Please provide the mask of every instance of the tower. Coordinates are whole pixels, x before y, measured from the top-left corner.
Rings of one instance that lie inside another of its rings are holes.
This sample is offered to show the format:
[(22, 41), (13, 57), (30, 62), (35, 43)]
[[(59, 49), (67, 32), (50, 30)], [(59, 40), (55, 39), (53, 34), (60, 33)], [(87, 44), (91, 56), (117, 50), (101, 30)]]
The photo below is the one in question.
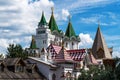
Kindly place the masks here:
[(51, 44), (61, 45), (61, 44), (63, 33), (61, 30), (59, 30), (55, 20), (53, 12), (53, 8), (52, 7), (52, 12), (49, 23), (47, 23), (45, 17), (44, 16), (44, 12), (42, 12), (42, 14), (40, 22), (38, 24), (38, 28), (36, 29), (36, 33), (35, 38), (37, 47), (40, 49), (40, 52), (42, 48), (46, 48), (45, 49)]
[(49, 24), (48, 24), (50, 31), (51, 29), (51, 34), (54, 35), (54, 40), (51, 40), (51, 44), (59, 45), (60, 46), (61, 45), (63, 33), (61, 29), (60, 31), (58, 28), (58, 26), (54, 17), (54, 11), (53, 13), (54, 9), (53, 11), (54, 8), (53, 7), (51, 8), (52, 12), (49, 22)]
[(32, 38), (31, 42), (30, 47), (25, 49), (27, 51), (28, 55), (29, 56), (40, 57), (39, 50), (39, 48), (37, 48), (35, 39), (33, 35), (32, 34)]
[(64, 44), (65, 48), (69, 50), (72, 49), (78, 49), (78, 44), (80, 41), (80, 40), (79, 36), (76, 35), (71, 22), (70, 20), (70, 16), (69, 18), (69, 21), (68, 26), (63, 39), (64, 40)]
[(50, 40), (53, 40), (55, 38), (53, 37), (55, 36), (51, 35), (51, 31), (50, 30), (47, 22), (46, 21), (45, 17), (44, 16), (44, 12), (42, 12), (42, 16), (40, 22), (38, 24), (38, 28), (36, 30), (35, 41), (36, 39), (36, 45), (40, 50), (40, 52), (42, 48), (47, 48), (50, 44)]
[(92, 52), (94, 57), (97, 59), (109, 58), (113, 58), (112, 57), (106, 43), (105, 42), (105, 41), (100, 29), (100, 25), (98, 23), (98, 28), (96, 34), (92, 48)]

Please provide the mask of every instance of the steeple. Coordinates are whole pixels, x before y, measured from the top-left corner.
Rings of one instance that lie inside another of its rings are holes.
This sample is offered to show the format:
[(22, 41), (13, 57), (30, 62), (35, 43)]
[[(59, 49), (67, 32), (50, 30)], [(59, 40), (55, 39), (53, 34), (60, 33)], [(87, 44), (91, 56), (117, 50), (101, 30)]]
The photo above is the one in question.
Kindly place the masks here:
[(111, 58), (111, 55), (106, 44), (103, 36), (100, 29), (100, 24), (98, 24), (98, 27), (96, 35), (94, 41), (92, 48), (92, 52), (95, 58), (99, 59), (106, 58)]
[(75, 31), (74, 30), (72, 26), (72, 24), (70, 20), (70, 15), (69, 17), (69, 21), (68, 26), (66, 31), (65, 36), (69, 37), (69, 38), (73, 36), (76, 37)]
[(32, 49), (37, 49), (36, 44), (36, 42), (33, 35), (32, 38), (32, 39), (30, 47)]
[(55, 20), (53, 12), (53, 7), (51, 8), (52, 12), (51, 16), (48, 26), (49, 24), (49, 29), (52, 31), (57, 30), (55, 31), (59, 31), (58, 27)]
[(46, 20), (44, 16), (44, 12), (42, 12), (42, 16), (40, 21), (38, 25), (38, 26), (43, 25), (47, 25), (47, 24)]

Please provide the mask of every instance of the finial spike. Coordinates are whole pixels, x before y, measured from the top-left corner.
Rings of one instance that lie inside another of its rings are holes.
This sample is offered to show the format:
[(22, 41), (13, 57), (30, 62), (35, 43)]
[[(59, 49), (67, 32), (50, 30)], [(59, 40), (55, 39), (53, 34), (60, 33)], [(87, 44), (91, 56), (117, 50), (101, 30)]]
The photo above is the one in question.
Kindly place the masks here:
[(69, 15), (68, 17), (69, 23), (71, 20), (71, 15)]
[(42, 16), (44, 13), (44, 11), (42, 11)]
[(100, 27), (100, 20), (98, 20), (98, 27)]
[(52, 15), (54, 11), (54, 7), (51, 7)]

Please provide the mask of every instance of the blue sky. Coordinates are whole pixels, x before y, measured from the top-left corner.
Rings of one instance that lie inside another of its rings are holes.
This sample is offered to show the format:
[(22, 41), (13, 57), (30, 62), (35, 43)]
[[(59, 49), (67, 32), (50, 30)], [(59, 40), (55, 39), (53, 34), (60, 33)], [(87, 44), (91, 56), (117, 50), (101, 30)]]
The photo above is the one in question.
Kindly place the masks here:
[(68, 24), (68, 15), (71, 15), (71, 21), (73, 25), (75, 32), (79, 35), (81, 39), (80, 48), (88, 48), (92, 47), (92, 45), (95, 35), (98, 25), (98, 21), (100, 21), (100, 23), (101, 27), (100, 27), (108, 47), (113, 47), (114, 49), (113, 56), (119, 56), (120, 58), (120, 34), (119, 29), (120, 31), (120, 24), (119, 26), (120, 20), (120, 0), (74, 0), (28, 0), (0, 0), (0, 35), (1, 33), (0, 40), (0, 52), (2, 53), (6, 53), (6, 47), (11, 43), (16, 43), (21, 44), (24, 48), (29, 46), (32, 34), (35, 34), (35, 30), (37, 27), (37, 25), (40, 20), (41, 14), (43, 10), (44, 12), (47, 20), (48, 22), (51, 14), (51, 7), (54, 7), (54, 14), (60, 30), (61, 28), (64, 32), (65, 31)]

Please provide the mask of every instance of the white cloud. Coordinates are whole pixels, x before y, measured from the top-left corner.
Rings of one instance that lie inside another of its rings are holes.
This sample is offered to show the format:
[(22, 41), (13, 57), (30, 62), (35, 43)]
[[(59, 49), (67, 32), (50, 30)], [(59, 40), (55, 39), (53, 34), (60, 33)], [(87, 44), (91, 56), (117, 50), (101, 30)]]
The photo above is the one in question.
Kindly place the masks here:
[(79, 42), (79, 47), (82, 48), (91, 48), (91, 47), (93, 43), (93, 39), (91, 38), (90, 34), (88, 34), (80, 33), (79, 36), (81, 40), (80, 44)]
[[(89, 15), (89, 17), (84, 17), (80, 18), (80, 22), (82, 23), (89, 24), (98, 24), (98, 21), (100, 21), (100, 25), (107, 26), (115, 25), (118, 24), (117, 16), (118, 17), (120, 16), (113, 14), (115, 13), (109, 12), (105, 13), (97, 14)], [(108, 23), (108, 18), (110, 20)], [(103, 21), (104, 21), (104, 22), (103, 23)]]
[(120, 47), (114, 48), (113, 46), (113, 53), (112, 54), (114, 58), (117, 57), (119, 57), (120, 59)]
[[(54, 2), (58, 3), (57, 4), (56, 6), (58, 8), (65, 8), (70, 11), (70, 13), (74, 14), (83, 12), (88, 10), (92, 8), (101, 7), (105, 6), (105, 5), (109, 4), (120, 1), (118, 0), (111, 0), (113, 1), (105, 0), (79, 0), (73, 1), (75, 0), (71, 0), (67, 1), (69, 0), (64, 0), (64, 4), (62, 1), (58, 0)], [(59, 3), (59, 6), (57, 6), (58, 5)]]
[(13, 1), (7, 0), (0, 0), (0, 35), (1, 33), (0, 40), (0, 52), (5, 53), (6, 53), (6, 49), (9, 44), (12, 43), (22, 44), (24, 46), (22, 47), (27, 46), (29, 46), (30, 45), (31, 37), (32, 34), (35, 34), (35, 31), (41, 16), (42, 11), (44, 10), (47, 21), (48, 21), (51, 13), (51, 9), (50, 8), (54, 6), (54, 5), (53, 1), (45, 0), (40, 0), (33, 3), (28, 4), (28, 0), (11, 0)]
[(67, 20), (67, 19), (70, 14), (68, 10), (66, 9), (62, 9), (62, 18), (63, 20)]

